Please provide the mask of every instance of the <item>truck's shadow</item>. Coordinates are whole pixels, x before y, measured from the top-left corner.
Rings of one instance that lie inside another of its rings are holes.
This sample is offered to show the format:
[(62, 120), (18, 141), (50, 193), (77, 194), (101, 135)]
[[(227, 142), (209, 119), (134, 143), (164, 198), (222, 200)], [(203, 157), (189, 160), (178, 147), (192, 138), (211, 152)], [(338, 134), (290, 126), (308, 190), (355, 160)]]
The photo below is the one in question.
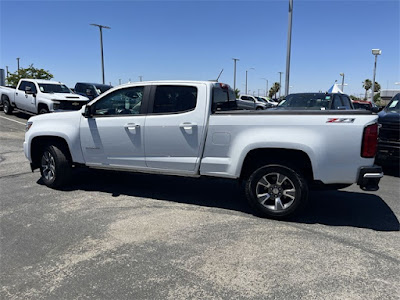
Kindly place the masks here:
[[(204, 178), (197, 179), (180, 177), (103, 171), (81, 170), (76, 173), (72, 182), (67, 190), (101, 191), (116, 197), (123, 195), (148, 198), (208, 207), (213, 207), (242, 212), (250, 215), (252, 212), (245, 199), (244, 193), (236, 181), (220, 179)], [(331, 226), (348, 226), (371, 229), (379, 231), (400, 231), (399, 221), (391, 209), (380, 197), (373, 194), (342, 191), (311, 191), (309, 199), (309, 204), (301, 215), (291, 218), (290, 222), (313, 224), (323, 224)]]

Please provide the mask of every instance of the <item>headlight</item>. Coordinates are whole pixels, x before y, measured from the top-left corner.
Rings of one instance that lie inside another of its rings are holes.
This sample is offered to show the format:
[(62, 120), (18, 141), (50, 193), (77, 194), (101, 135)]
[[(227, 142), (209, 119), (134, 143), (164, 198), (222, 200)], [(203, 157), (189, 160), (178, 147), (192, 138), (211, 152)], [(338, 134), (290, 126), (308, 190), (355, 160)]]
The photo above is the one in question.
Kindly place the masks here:
[(26, 124), (25, 130), (26, 132), (30, 129), (33, 124), (34, 123), (30, 121), (29, 120)]
[(58, 110), (60, 106), (60, 102), (53, 100), (53, 110)]

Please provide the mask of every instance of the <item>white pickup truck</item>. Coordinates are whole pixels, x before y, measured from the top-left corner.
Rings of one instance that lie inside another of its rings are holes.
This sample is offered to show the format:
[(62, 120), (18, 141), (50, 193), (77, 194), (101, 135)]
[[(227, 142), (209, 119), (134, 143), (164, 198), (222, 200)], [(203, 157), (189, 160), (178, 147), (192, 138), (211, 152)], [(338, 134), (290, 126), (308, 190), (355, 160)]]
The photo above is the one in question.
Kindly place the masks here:
[(254, 111), (236, 110), (235, 94), (229, 86), (221, 83), (204, 81), (159, 81), (127, 84), (113, 88), (93, 100), (79, 111), (36, 116), (28, 119), (24, 145), (25, 155), (31, 163), (32, 170), (40, 168), (42, 180), (49, 187), (56, 188), (66, 184), (74, 168), (81, 166), (103, 169), (187, 176), (207, 176), (240, 179), (244, 184), (248, 201), (259, 215), (281, 219), (296, 212), (306, 203), (308, 188), (317, 184), (334, 188), (340, 188), (356, 183), (365, 190), (377, 190), (379, 181), (383, 174), (381, 168), (373, 165), (376, 150), (378, 133), (377, 116), (369, 111)]
[(10, 115), (14, 109), (34, 114), (40, 114), (57, 111), (79, 110), (84, 105), (88, 102), (88, 98), (74, 93), (66, 86), (62, 83), (48, 80), (28, 79), (21, 79), (17, 85), (16, 89), (7, 87), (0, 87), (0, 98), (3, 105), (3, 112)]

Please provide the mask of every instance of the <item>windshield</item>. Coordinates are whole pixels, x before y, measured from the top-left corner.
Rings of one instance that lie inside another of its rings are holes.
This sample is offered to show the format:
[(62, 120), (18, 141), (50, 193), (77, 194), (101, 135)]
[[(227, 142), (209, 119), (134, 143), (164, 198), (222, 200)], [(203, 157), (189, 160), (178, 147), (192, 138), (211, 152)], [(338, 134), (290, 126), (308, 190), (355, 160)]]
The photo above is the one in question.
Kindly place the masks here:
[(399, 111), (400, 109), (400, 100), (396, 99), (392, 100), (389, 104), (386, 109), (388, 110), (386, 111)]
[(278, 105), (280, 107), (290, 108), (305, 109), (311, 109), (322, 110), (329, 109), (330, 105), (331, 97), (332, 96), (321, 93), (311, 93), (307, 94), (296, 94), (288, 95), (285, 100), (280, 102)]
[(70, 89), (66, 86), (61, 84), (39, 84), (39, 88), (41, 92), (46, 93), (72, 93)]
[(256, 97), (258, 101), (265, 103), (268, 103), (268, 101), (260, 97)]

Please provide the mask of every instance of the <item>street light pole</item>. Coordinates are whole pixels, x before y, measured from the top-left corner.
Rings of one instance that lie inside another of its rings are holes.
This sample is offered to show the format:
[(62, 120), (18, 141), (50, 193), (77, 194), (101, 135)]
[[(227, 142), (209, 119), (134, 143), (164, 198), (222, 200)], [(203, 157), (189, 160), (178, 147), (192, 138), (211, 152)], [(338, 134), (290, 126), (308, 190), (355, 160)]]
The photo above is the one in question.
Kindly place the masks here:
[(19, 57), (15, 58), (17, 59), (17, 69), (19, 72), (20, 66), (20, 58)]
[(279, 85), (280, 85), (279, 90), (279, 100), (281, 96), (281, 76), (283, 72), (277, 72), (280, 74), (280, 78)]
[(372, 94), (371, 103), (373, 102), (374, 98), (375, 81), (376, 71), (377, 60), (377, 56), (381, 54), (382, 51), (379, 49), (372, 49), (372, 54), (375, 55), (374, 71), (373, 73), (372, 90)]
[(345, 74), (344, 73), (340, 73), (340, 76), (342, 76), (342, 93), (344, 90), (344, 82)]
[(266, 84), (265, 97), (268, 97), (268, 80), (265, 78), (260, 78), (266, 81)]
[(248, 80), (248, 71), (252, 69), (254, 70), (254, 68), (249, 68), (251, 69), (246, 70), (246, 86), (245, 84), (246, 96), (248, 93), (248, 88), (247, 90), (248, 84), (247, 86)]
[(287, 50), (286, 68), (285, 81), (285, 95), (288, 95), (289, 93), (289, 85), (290, 65), (291, 45), (292, 25), (293, 3), (293, 0), (289, 0), (289, 7), (288, 26), (288, 31)]
[(240, 60), (236, 58), (232, 58), (234, 61), (234, 88), (233, 86), (234, 90), (236, 90), (236, 62)]
[(104, 66), (103, 46), (103, 42), (102, 31), (103, 28), (110, 29), (111, 29), (110, 27), (102, 25), (94, 24), (90, 24), (90, 25), (99, 27), (100, 33), (100, 37), (101, 55), (102, 73), (102, 83), (105, 84)]

